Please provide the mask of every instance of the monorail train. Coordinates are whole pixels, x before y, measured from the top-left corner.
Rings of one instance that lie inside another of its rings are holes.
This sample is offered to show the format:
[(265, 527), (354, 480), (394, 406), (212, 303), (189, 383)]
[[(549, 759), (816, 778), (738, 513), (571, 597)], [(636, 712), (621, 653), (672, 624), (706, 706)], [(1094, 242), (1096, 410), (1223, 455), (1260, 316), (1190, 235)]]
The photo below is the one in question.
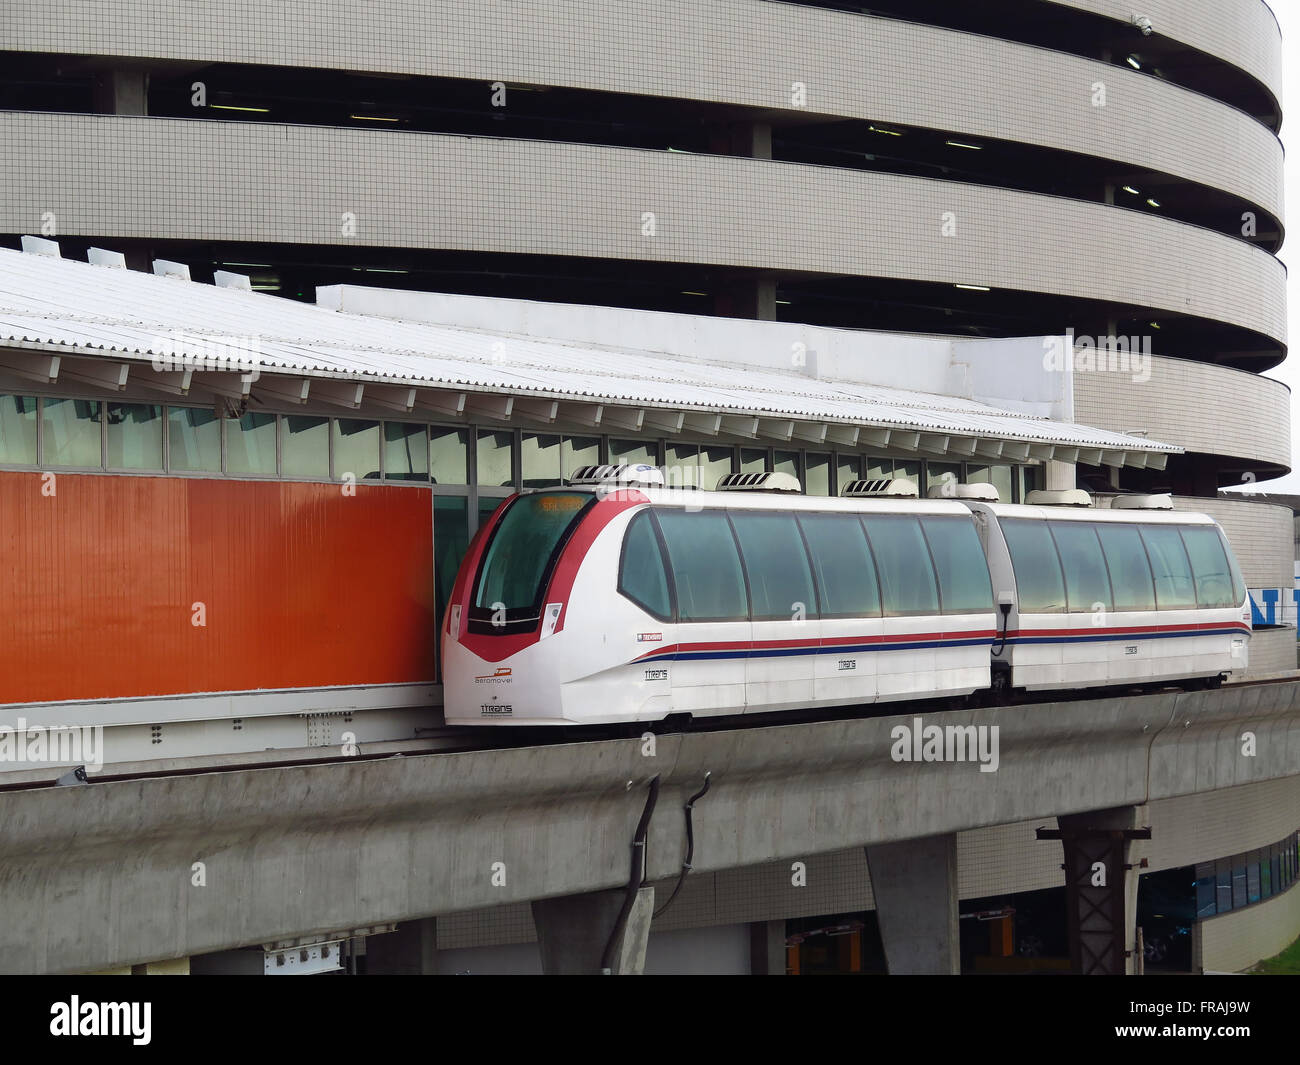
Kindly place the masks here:
[(444, 708), (448, 724), (569, 725), (653, 721), (672, 715), (719, 716), (988, 694), (1154, 684), (1212, 685), (1246, 668), (1250, 616), (1246, 588), (1227, 539), (1208, 516), (1165, 509), (1092, 509), (1086, 492), (1036, 493), (1029, 500), (1072, 505), (1001, 505), (990, 486), (958, 486), (958, 498), (919, 498), (911, 482), (856, 482), (839, 498), (806, 497), (786, 474), (729, 475), (715, 492), (663, 488), (660, 470), (641, 467), (585, 467), (563, 488), (512, 495), (492, 516), (472, 543), (455, 581), (443, 627)]

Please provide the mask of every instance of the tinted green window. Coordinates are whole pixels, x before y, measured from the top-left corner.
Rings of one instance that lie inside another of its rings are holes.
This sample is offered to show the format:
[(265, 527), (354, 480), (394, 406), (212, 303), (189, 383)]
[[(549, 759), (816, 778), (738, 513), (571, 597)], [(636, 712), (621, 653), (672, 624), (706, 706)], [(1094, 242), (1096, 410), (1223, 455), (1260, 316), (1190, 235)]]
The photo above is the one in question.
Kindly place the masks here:
[(456, 576), (468, 546), (468, 501), (465, 497), (435, 496), (433, 501), (434, 513), (433, 543), (435, 564), (435, 605), (438, 630), (441, 634), (443, 621)]
[(1228, 562), (1232, 583), (1232, 588), (1234, 600), (1234, 605), (1239, 605), (1245, 602), (1247, 594), (1247, 588), (1235, 554), (1221, 528), (1215, 527)]
[(692, 513), (665, 509), (656, 512), (668, 551), (669, 562), (676, 590), (679, 619), (683, 621), (700, 620), (740, 620), (748, 617), (748, 606), (740, 558), (725, 513), (714, 511)]
[(1171, 526), (1141, 527), (1140, 532), (1147, 549), (1155, 584), (1157, 608), (1163, 609), (1196, 607), (1195, 591), (1190, 564), (1177, 528)]
[(1195, 582), (1197, 605), (1202, 608), (1232, 608), (1240, 604), (1233, 597), (1233, 578), (1216, 528), (1210, 526), (1179, 529), (1191, 563)]
[(874, 617), (881, 615), (881, 603), (876, 568), (861, 524), (857, 516), (846, 514), (801, 514), (799, 520), (804, 532), (812, 559), (819, 589), (822, 617)]
[(926, 468), (926, 493), (938, 488), (944, 497), (953, 498), (956, 494), (956, 487), (961, 481), (962, 472), (960, 464), (949, 464), (928, 462)]
[(112, 469), (146, 469), (161, 470), (163, 465), (163, 409), (161, 405), (107, 403), (107, 466)]
[(942, 610), (945, 614), (992, 612), (993, 606), (991, 585), (986, 559), (974, 526), (969, 518), (927, 517), (920, 518), (938, 577)]
[(563, 477), (570, 477), (575, 470), (584, 466), (598, 464), (601, 444), (598, 437), (564, 437), (561, 446), (561, 472)]
[(282, 475), (287, 477), (329, 478), (329, 419), (320, 417), (287, 415), (281, 418), (280, 430)]
[[(658, 465), (658, 456), (657, 445), (651, 442), (610, 439), (609, 444), (609, 458), (611, 464), (635, 464)], [(572, 473), (572, 470), (566, 470), (566, 476)]]
[(742, 448), (740, 452), (740, 473), (758, 473), (765, 472), (768, 468), (768, 454), (766, 450), (760, 449), (750, 449)]
[(469, 483), (468, 470), (468, 429), (434, 427), (430, 428), (429, 451), (429, 467), (433, 484), (462, 485)]
[(561, 484), (561, 438), (557, 435), (543, 435), (524, 433), (521, 439), (521, 482), (524, 487), (546, 487)]
[(837, 494), (842, 493), (846, 486), (850, 483), (861, 478), (861, 461), (859, 457), (840, 455), (837, 459)]
[(380, 424), (376, 421), (357, 419), (338, 419), (333, 421), (334, 477), (341, 480), (347, 473), (358, 479), (380, 477)]
[(1056, 548), (1046, 522), (1010, 519), (1000, 523), (1008, 544), (1015, 574), (1018, 594), (1018, 608), (1021, 613), (1060, 613), (1065, 611), (1066, 603), (1064, 580)]
[(671, 604), (662, 555), (650, 512), (644, 511), (634, 517), (630, 524), (625, 538), (620, 566), (619, 591), (651, 614), (666, 620), (671, 617)]
[(830, 456), (826, 454), (809, 452), (806, 456), (805, 471), (805, 493), (810, 496), (827, 496), (831, 494), (830, 461)]
[(35, 397), (0, 395), (0, 462), (35, 466), (37, 462), (37, 401)]
[[(276, 475), (276, 415), (250, 411), (235, 420), (227, 420), (227, 473), (248, 474), (272, 476)], [(323, 476), (327, 473), (328, 449), (327, 441), (320, 441), (322, 463), (317, 467), (322, 471), (316, 475)], [(324, 419), (318, 419), (322, 423), (319, 432), (324, 431)], [(290, 472), (286, 466), (286, 475)], [(304, 475), (304, 471), (295, 471)]]
[(1113, 608), (1110, 581), (1101, 545), (1093, 526), (1082, 522), (1050, 522), (1050, 527), (1057, 545), (1066, 583), (1068, 607), (1071, 612), (1092, 612), (1099, 608), (1108, 610)]
[(517, 497), (512, 501), (492, 534), (481, 569), (473, 605), (486, 611), (497, 611), (503, 606), (507, 612), (521, 612), (526, 617), (535, 617), (540, 609), (552, 555), (578, 520), (581, 511), (593, 497), (582, 493), (553, 492)]
[(1115, 611), (1155, 610), (1154, 586), (1145, 548), (1136, 526), (1097, 523), (1096, 529), (1109, 570)]
[(884, 614), (889, 616), (940, 613), (936, 578), (929, 551), (918, 520), (911, 517), (886, 515), (863, 518), (877, 565), (877, 570), (882, 587)]
[(816, 617), (817, 605), (810, 566), (794, 514), (738, 513), (731, 514), (748, 578), (754, 619), (788, 619)]
[(389, 422), (383, 422), (383, 464), (385, 477), (390, 480), (428, 482), (428, 446), (426, 438), (426, 427), (420, 424)]
[[(513, 433), (509, 431), (494, 431), (482, 430), (478, 432), (477, 449), (477, 481), (479, 485), (505, 487), (514, 485), (514, 471), (512, 451)], [(438, 468), (434, 466), (436, 475)]]
[(221, 472), (221, 422), (210, 408), (168, 408), (168, 463), (171, 470), (181, 472)]
[(43, 464), (53, 466), (98, 467), (102, 465), (100, 425), (102, 404), (98, 401), (47, 398), (42, 401), (43, 445)]

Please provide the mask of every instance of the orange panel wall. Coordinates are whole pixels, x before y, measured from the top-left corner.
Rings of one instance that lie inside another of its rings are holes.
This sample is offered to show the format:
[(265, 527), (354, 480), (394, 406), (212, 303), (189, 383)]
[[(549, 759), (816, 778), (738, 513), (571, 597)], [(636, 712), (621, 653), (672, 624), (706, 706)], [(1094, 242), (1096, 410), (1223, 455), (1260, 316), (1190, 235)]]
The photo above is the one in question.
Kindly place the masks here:
[[(42, 492), (42, 473), (0, 473), (0, 703), (433, 680), (435, 639), (431, 496), (418, 488), (359, 485), (350, 497), (337, 485), (127, 476), (57, 475), (53, 497)], [(203, 603), (206, 625), (196, 625), (195, 603)]]

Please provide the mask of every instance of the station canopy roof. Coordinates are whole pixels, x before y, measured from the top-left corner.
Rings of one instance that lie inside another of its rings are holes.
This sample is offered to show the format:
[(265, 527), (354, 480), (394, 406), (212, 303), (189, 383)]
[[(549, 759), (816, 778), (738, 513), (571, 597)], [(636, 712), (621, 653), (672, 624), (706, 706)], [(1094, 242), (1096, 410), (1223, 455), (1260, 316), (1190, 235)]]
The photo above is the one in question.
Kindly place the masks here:
[(69, 384), (173, 402), (212, 402), (219, 397), (263, 408), (326, 407), (335, 413), (550, 428), (555, 432), (678, 435), (763, 444), (890, 450), (923, 456), (1009, 462), (1055, 459), (1070, 462), (1159, 468), (1182, 448), (1147, 439), (1035, 416), (956, 397), (808, 377), (797, 372), (758, 368), (623, 347), (612, 347), (346, 313), (262, 293), (0, 248), (0, 371), (62, 389)]

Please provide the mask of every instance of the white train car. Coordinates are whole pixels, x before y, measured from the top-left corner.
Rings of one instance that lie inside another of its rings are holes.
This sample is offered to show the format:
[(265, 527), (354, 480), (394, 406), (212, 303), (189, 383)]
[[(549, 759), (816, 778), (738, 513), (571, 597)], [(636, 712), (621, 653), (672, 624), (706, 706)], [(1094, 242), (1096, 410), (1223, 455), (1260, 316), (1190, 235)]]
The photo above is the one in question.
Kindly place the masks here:
[(1091, 509), (1085, 492), (1031, 494), (1055, 505), (1013, 505), (970, 501), (987, 557), (1000, 610), (999, 639), (994, 646), (995, 685), (1031, 691), (1190, 681), (1216, 686), (1224, 676), (1243, 673), (1247, 665), (1251, 615), (1245, 584), (1229, 543), (1217, 523), (1205, 515), (1173, 511), (1167, 496), (1121, 499), (1124, 509)]
[[(672, 714), (713, 716), (966, 695), (989, 687), (996, 617), (989, 574), (971, 510), (958, 501), (875, 498), (822, 498), (743, 491), (696, 492), (643, 486), (581, 484), (511, 497), (472, 544), (453, 588), (443, 634), (444, 707), (448, 724), (561, 725), (657, 720)], [(782, 475), (723, 478), (738, 488), (771, 487)], [(605, 476), (628, 477), (627, 471), (603, 467)], [(603, 474), (584, 471), (587, 483)]]

